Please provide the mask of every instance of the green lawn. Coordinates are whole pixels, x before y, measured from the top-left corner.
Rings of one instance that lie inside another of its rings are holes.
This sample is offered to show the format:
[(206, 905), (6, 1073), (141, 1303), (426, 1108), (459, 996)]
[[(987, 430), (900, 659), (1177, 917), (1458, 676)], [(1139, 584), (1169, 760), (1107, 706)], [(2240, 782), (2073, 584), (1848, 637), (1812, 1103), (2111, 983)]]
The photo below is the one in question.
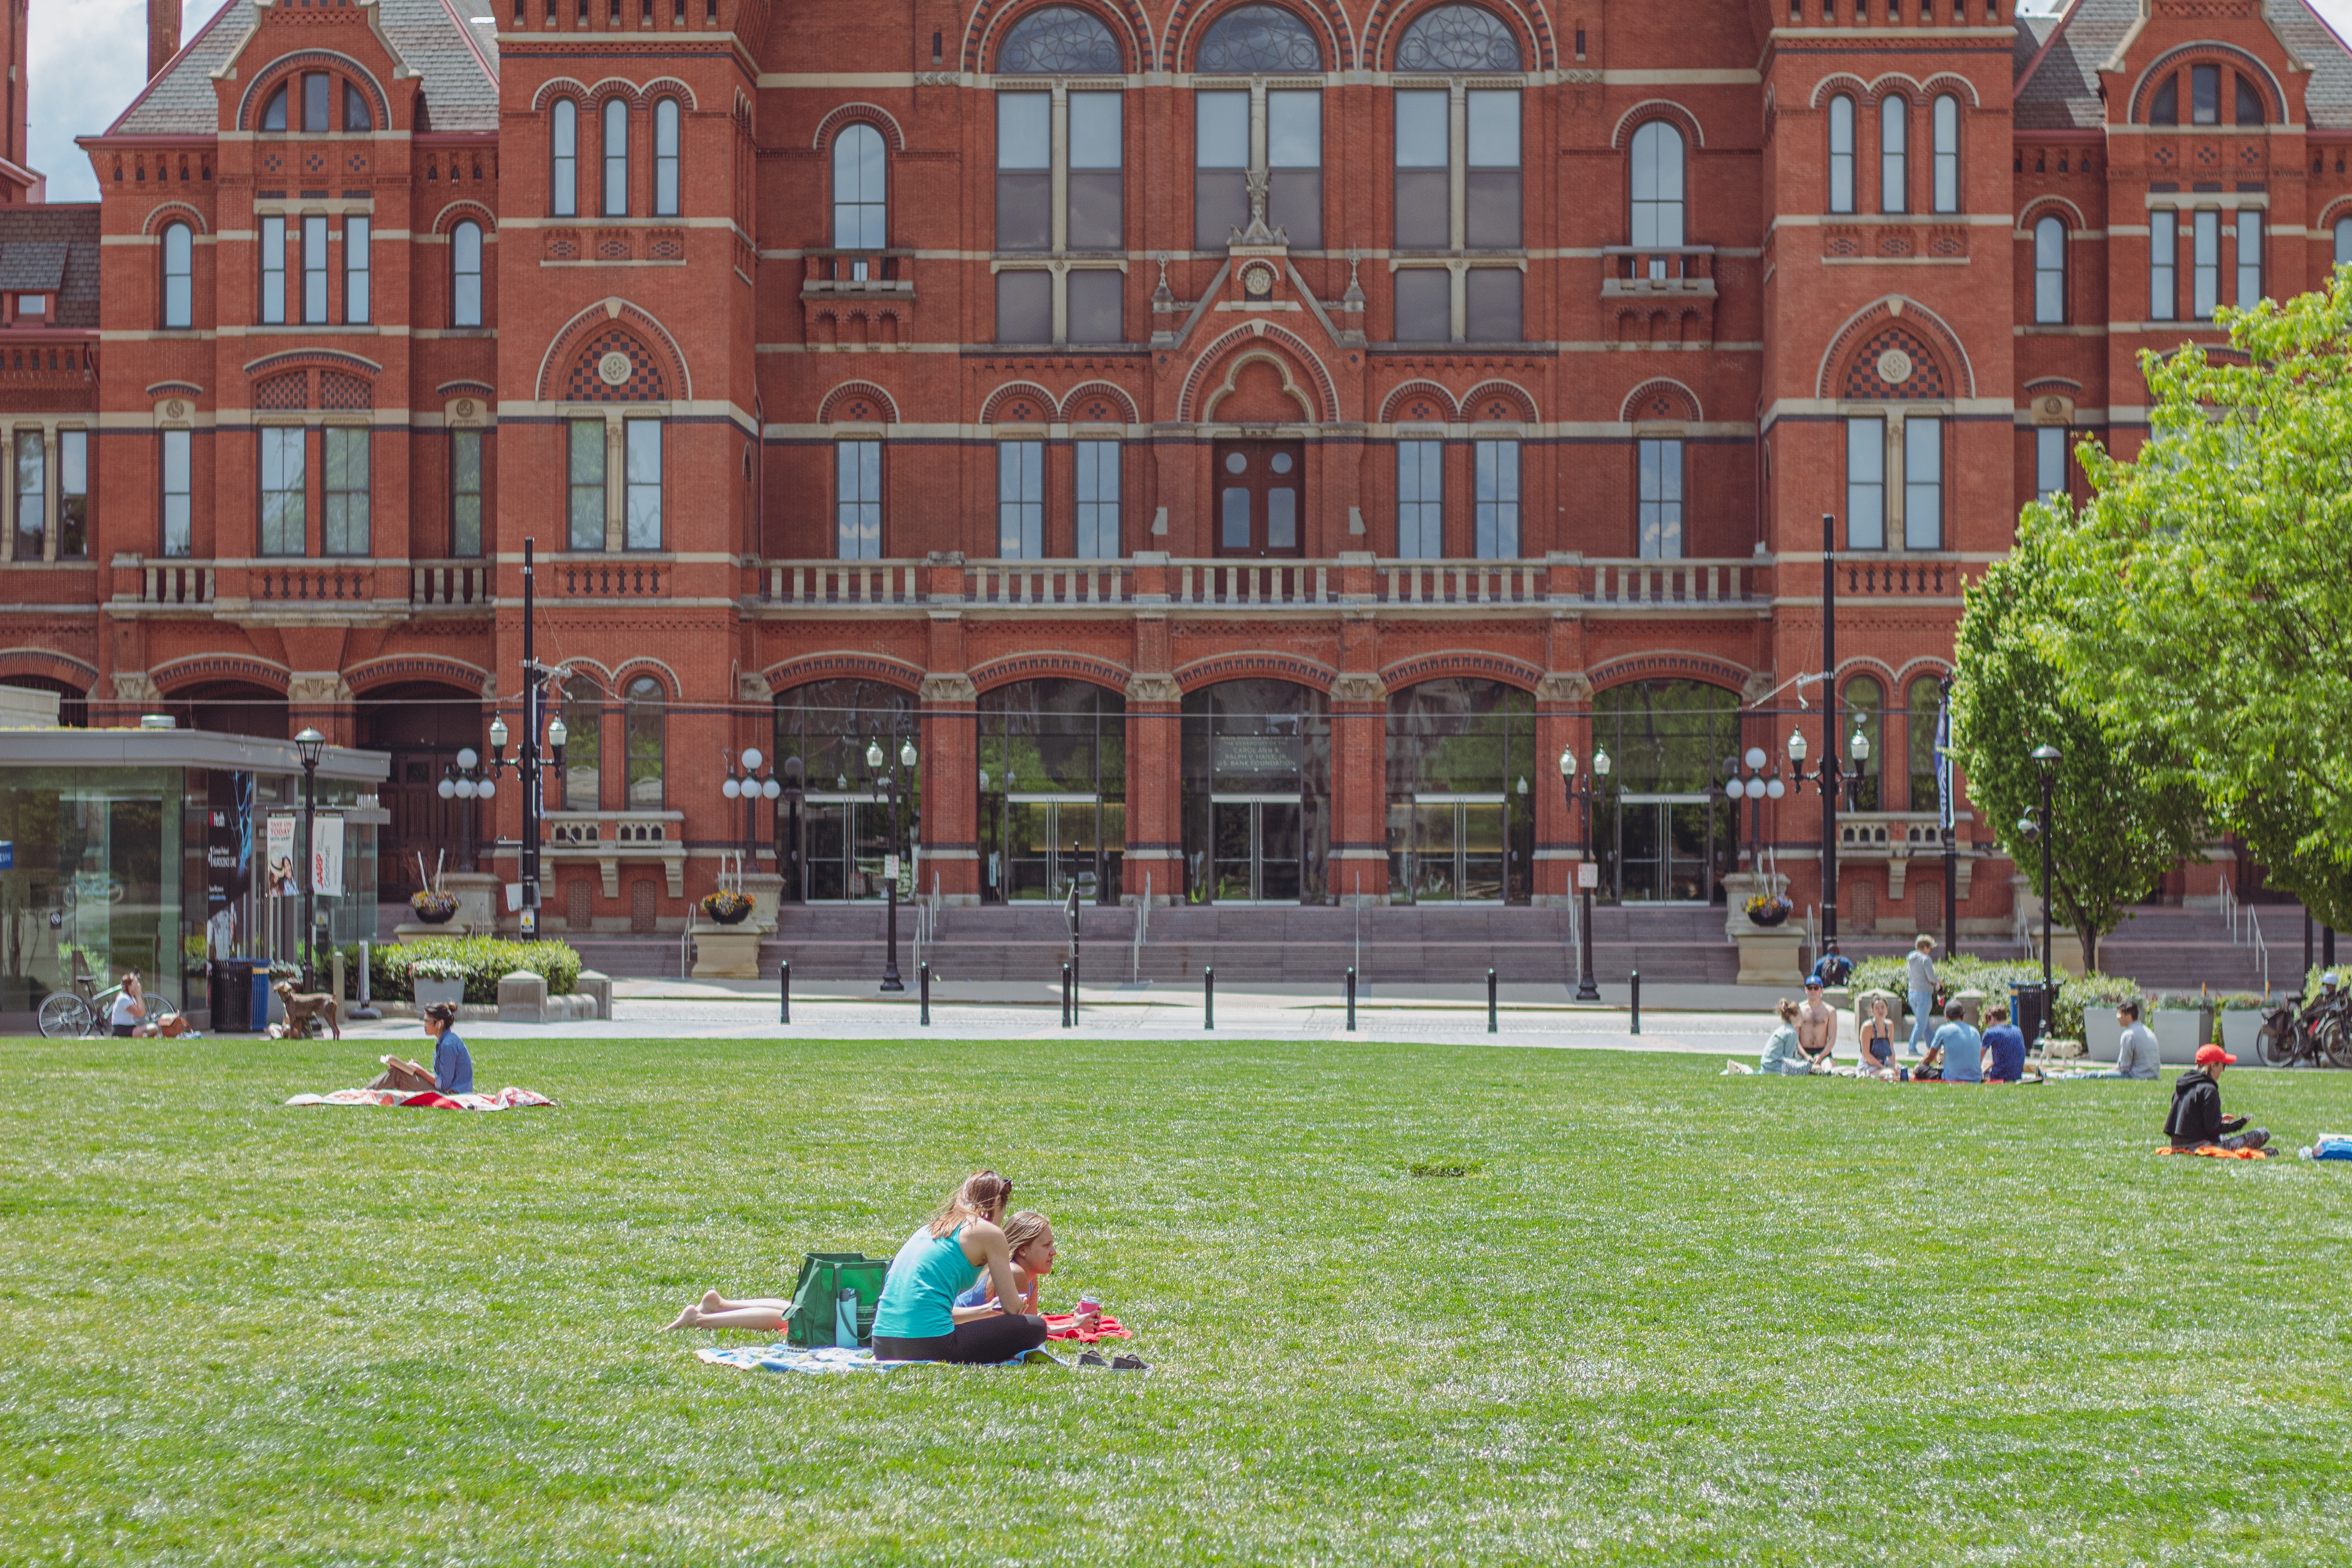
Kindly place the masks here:
[[(1716, 1077), (1721, 1058), (1370, 1045), (1134, 1044), (1062, 1060), (1024, 1045), (480, 1042), (482, 1080), (551, 1091), (561, 1109), (492, 1114), (278, 1107), (288, 1094), (359, 1080), (363, 1044), (0, 1042), (0, 1563), (311, 1563), (1284, 1562), (2343, 1563), (2352, 1525), (2352, 1329), (2345, 1311), (2352, 1166), (2153, 1159), (2163, 1086), (2106, 1082), (2001, 1091)], [(700, 1287), (782, 1291), (808, 1248), (891, 1249), (956, 1177), (990, 1163), (1058, 1222), (1067, 1291), (1092, 1286), (1137, 1330), (1150, 1376), (935, 1369), (825, 1380), (707, 1368), (660, 1325)], [(2295, 1142), (2352, 1123), (2352, 1075), (2235, 1073), (2227, 1097)], [(1412, 1165), (1475, 1163), (1474, 1175), (1415, 1179)]]

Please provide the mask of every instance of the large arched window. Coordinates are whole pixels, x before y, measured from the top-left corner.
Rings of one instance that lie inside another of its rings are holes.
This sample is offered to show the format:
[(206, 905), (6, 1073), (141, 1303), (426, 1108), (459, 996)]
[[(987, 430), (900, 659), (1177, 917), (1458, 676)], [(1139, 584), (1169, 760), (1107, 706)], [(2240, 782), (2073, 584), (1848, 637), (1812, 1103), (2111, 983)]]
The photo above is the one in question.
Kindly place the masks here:
[(1832, 214), (1850, 214), (1855, 211), (1855, 105), (1853, 97), (1838, 93), (1828, 101), (1829, 195), (1828, 209)]
[(607, 100), (602, 110), (602, 214), (608, 216), (626, 216), (628, 209), (628, 109), (625, 100), (616, 97)]
[(2061, 323), (2065, 321), (2066, 268), (2066, 231), (2063, 220), (2055, 215), (2045, 215), (2034, 225), (2034, 321), (2038, 323)]
[(1881, 172), (1880, 211), (1895, 215), (1907, 211), (1907, 150), (1909, 121), (1909, 102), (1898, 95), (1890, 95), (1881, 102), (1880, 152)]
[(1521, 689), (1475, 678), (1454, 677), (1421, 682), (1391, 694), (1388, 702), (1387, 763), (1389, 887), (1391, 903), (1527, 902), (1532, 894), (1533, 824), (1545, 772), (1536, 762), (1534, 699)]
[(288, 130), (288, 112), (289, 86), (281, 84), (267, 101), (259, 128), (264, 132), (284, 132)]
[(560, 809), (575, 811), (598, 810), (604, 690), (593, 675), (574, 674), (566, 683), (562, 697), (562, 713), (567, 731), (564, 767), (558, 776)]
[(451, 231), (452, 298), (451, 326), (471, 328), (483, 326), (483, 245), (481, 226), (470, 219), (459, 222)]
[(624, 700), (625, 744), (626, 763), (625, 805), (632, 809), (660, 809), (664, 803), (666, 695), (662, 685), (655, 677), (641, 675), (630, 680)]
[[(1077, 679), (1050, 679), (1013, 682), (980, 695), (977, 774), (982, 900), (999, 902), (1066, 899), (1075, 879), (1083, 901), (1116, 905), (1120, 900), (1125, 840), (1125, 702), (1120, 691)], [(1152, 889), (1155, 897), (1170, 890), (1164, 869)]]
[(1292, 12), (1270, 4), (1246, 4), (1224, 14), (1209, 27), (1196, 54), (1195, 71), (1221, 75), (1319, 73), (1323, 67), (1319, 46), (1309, 28)]
[[(1654, 120), (1642, 124), (1633, 135), (1631, 149), (1631, 244), (1637, 249), (1679, 247), (1685, 244), (1685, 143), (1679, 130), (1664, 121)], [(1647, 274), (1654, 279), (1668, 276), (1664, 256), (1650, 257)]]
[(1908, 809), (1916, 813), (1938, 809), (1939, 801), (1937, 746), (1942, 696), (1939, 679), (1933, 675), (1917, 677), (1908, 686), (1906, 695), (1906, 745), (1908, 755), (1909, 792)]
[(162, 323), (164, 328), (187, 328), (193, 325), (193, 233), (188, 224), (168, 223), (162, 234), (163, 272)]
[[(1522, 247), (1522, 94), (1515, 87), (1480, 83), (1476, 77), (1525, 69), (1519, 37), (1497, 15), (1471, 5), (1449, 5), (1423, 13), (1406, 28), (1395, 49), (1393, 243), (1400, 251), (1517, 250)], [(1395, 272), (1393, 336), (1399, 342), (1517, 341), (1522, 334), (1523, 275), (1517, 265), (1461, 265), (1426, 257)], [(1428, 75), (1451, 75), (1454, 81), (1428, 81)]]
[[(1319, 248), (1322, 242), (1321, 94), (1316, 81), (1269, 84), (1260, 79), (1244, 87), (1214, 88), (1195, 92), (1195, 226), (1197, 248), (1221, 250), (1250, 221), (1248, 186), (1253, 170), (1267, 173), (1269, 225), (1284, 229), (1293, 247)], [(1314, 77), (1324, 68), (1316, 35), (1295, 14), (1274, 5), (1248, 3), (1225, 13), (1212, 23), (1195, 54), (1194, 69), (1202, 74)]]
[(1119, 73), (1123, 68), (1121, 52), (1106, 25), (1091, 13), (1071, 6), (1049, 6), (1026, 15), (1011, 29), (998, 54), (997, 75), (1101, 75)]
[(1396, 53), (1394, 69), (1413, 72), (1518, 72), (1525, 68), (1518, 37), (1497, 16), (1480, 7), (1451, 4), (1422, 14), (1406, 30)]
[(887, 245), (887, 174), (884, 142), (879, 132), (870, 124), (854, 122), (844, 128), (835, 142), (833, 160), (834, 247), (842, 249), (881, 249)]
[[(1723, 763), (1741, 750), (1738, 695), (1733, 690), (1692, 680), (1646, 679), (1605, 688), (1592, 700), (1592, 747), (1609, 752), (1613, 788), (1591, 811), (1591, 830), (1602, 896), (1629, 901), (1718, 902), (1726, 896), (1722, 879), (1737, 870), (1741, 826), (1733, 802), (1720, 793)], [(1591, 767), (1592, 757), (1580, 746), (1580, 766)]]
[(1933, 210), (1939, 215), (1959, 211), (1958, 161), (1959, 116), (1958, 97), (1945, 93), (1933, 100), (1931, 111)]
[(653, 210), (654, 216), (677, 216), (679, 212), (679, 163), (680, 106), (676, 99), (664, 98), (656, 102), (654, 120), (655, 175)]
[(551, 124), (551, 214), (556, 216), (577, 216), (577, 171), (578, 105), (570, 99), (558, 99), (552, 107)]

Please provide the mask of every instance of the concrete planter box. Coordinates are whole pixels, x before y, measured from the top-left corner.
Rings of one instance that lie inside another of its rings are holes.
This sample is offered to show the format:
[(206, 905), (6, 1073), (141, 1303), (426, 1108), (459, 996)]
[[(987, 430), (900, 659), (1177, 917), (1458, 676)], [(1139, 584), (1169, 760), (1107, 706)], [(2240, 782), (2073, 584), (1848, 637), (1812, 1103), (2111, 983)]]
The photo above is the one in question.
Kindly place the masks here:
[(415, 1001), (420, 1016), (425, 1008), (437, 1005), (459, 1005), (463, 1003), (464, 981), (456, 979), (436, 979), (418, 977), (412, 981)]
[(697, 955), (692, 978), (759, 978), (759, 950), (762, 933), (748, 929), (700, 928), (696, 932)]
[(2224, 1048), (2245, 1065), (2260, 1065), (2257, 1043), (2266, 1015), (2263, 1010), (2224, 1009), (2219, 1015)]
[(2212, 1012), (2207, 1008), (2176, 1008), (2157, 1009), (2150, 1020), (2150, 1026), (2158, 1038), (2160, 1064), (2168, 1066), (2193, 1066), (2196, 1050), (2211, 1039)]
[(549, 1021), (549, 1000), (545, 977), (526, 970), (505, 974), (499, 982), (499, 1021), (502, 1023), (543, 1024)]
[(2089, 1060), (2113, 1065), (2119, 1058), (2121, 1029), (2111, 1008), (2093, 1007), (2085, 1010), (2084, 1032)]

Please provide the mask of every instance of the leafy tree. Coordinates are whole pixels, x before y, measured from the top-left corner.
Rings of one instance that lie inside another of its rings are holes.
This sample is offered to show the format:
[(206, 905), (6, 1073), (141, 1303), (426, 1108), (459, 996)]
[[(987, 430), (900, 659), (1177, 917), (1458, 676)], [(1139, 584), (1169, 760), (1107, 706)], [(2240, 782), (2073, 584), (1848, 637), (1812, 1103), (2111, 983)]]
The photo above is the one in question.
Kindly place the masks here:
[(2195, 347), (2140, 360), (2152, 395), (2151, 438), (2129, 463), (2087, 442), (2081, 456), (2096, 494), (2079, 520), (2029, 518), (2027, 531), (2043, 530), (2070, 613), (2055, 646), (2071, 698), (2095, 710), (2108, 731), (2141, 736), (2205, 802), (2210, 819), (2235, 830), (2272, 875), (2333, 926), (2352, 925), (2352, 272), (2340, 270), (2326, 290), (2221, 315), (2236, 353), (2212, 355)]
[(2019, 825), (2040, 806), (2041, 766), (2030, 753), (2045, 743), (2062, 752), (2053, 786), (2052, 911), (2077, 933), (2085, 972), (2096, 971), (2096, 943), (2175, 862), (2196, 852), (2200, 797), (2161, 767), (2160, 737), (2112, 731), (2069, 692), (2066, 675), (2054, 659), (2052, 629), (2064, 626), (2069, 602), (2051, 569), (2047, 531), (2027, 529), (2011, 556), (1996, 563), (1967, 594), (1953, 688), (1954, 750), (1975, 805), (1992, 820), (2005, 853), (2038, 885), (2042, 848)]

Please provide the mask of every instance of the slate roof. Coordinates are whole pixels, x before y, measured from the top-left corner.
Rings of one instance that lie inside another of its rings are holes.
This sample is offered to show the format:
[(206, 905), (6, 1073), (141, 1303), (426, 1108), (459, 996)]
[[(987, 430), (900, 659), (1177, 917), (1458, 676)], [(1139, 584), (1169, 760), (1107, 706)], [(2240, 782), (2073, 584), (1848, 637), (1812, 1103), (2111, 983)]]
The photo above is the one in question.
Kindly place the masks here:
[[(2015, 98), (2014, 122), (2020, 130), (2090, 129), (2105, 123), (2096, 72), (2139, 20), (2139, 0), (2075, 0), (2053, 24), (2046, 17), (2020, 17), (2018, 51), (2020, 78), (2024, 78)], [(2265, 10), (2274, 32), (2312, 71), (2305, 96), (2307, 121), (2317, 129), (2352, 129), (2352, 52), (2303, 0), (2265, 0)]]
[(95, 330), (99, 324), (99, 297), (100, 214), (97, 203), (0, 205), (0, 289), (58, 290), (59, 299), (56, 325)]
[[(421, 73), (430, 128), (438, 131), (491, 131), (497, 129), (497, 54), (493, 26), (473, 25), (471, 17), (492, 16), (491, 0), (378, 0), (383, 34), (411, 68)], [(253, 0), (229, 0), (108, 130), (109, 135), (181, 135), (210, 133), (217, 130), (217, 103), (212, 74), (229, 63), (254, 24)]]

